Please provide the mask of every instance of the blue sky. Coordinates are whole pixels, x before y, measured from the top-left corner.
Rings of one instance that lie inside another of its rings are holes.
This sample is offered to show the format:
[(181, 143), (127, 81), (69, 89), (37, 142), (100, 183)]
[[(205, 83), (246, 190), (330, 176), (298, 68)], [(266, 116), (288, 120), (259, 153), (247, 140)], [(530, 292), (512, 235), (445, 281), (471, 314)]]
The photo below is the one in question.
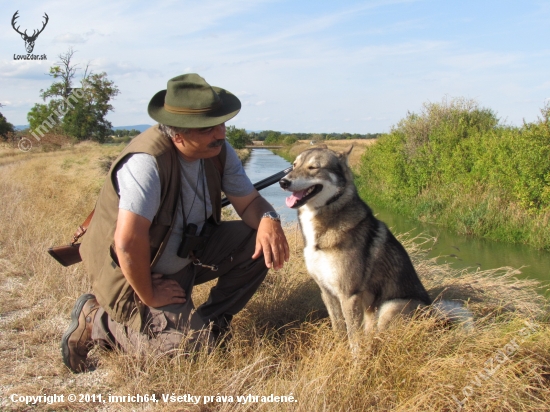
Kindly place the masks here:
[[(550, 97), (550, 1), (463, 0), (459, 2), (428, 0), (360, 1), (213, 0), (136, 2), (43, 0), (39, 1), (0, 1), (0, 101), (4, 106), (1, 111), (12, 124), (26, 124), (26, 114), (34, 104), (40, 102), (39, 92), (52, 83), (46, 72), (70, 46), (76, 50), (74, 61), (82, 68), (89, 64), (94, 73), (105, 71), (122, 92), (114, 101), (115, 112), (107, 116), (114, 126), (154, 123), (147, 115), (147, 105), (153, 94), (166, 87), (167, 79), (188, 72), (197, 72), (213, 85), (223, 87), (236, 94), (244, 104), (241, 113), (229, 123), (251, 130), (271, 129), (292, 132), (340, 132), (363, 133), (386, 132), (409, 112), (419, 112), (424, 102), (439, 102), (444, 98), (463, 97), (477, 100), (481, 106), (494, 110), (506, 123), (516, 125), (535, 120)], [(38, 38), (33, 54), (47, 54), (47, 61), (14, 61), (13, 54), (25, 54), (24, 42), (9, 24), (17, 9), (22, 30), (40, 28), (44, 11), (50, 16), (48, 25)]]

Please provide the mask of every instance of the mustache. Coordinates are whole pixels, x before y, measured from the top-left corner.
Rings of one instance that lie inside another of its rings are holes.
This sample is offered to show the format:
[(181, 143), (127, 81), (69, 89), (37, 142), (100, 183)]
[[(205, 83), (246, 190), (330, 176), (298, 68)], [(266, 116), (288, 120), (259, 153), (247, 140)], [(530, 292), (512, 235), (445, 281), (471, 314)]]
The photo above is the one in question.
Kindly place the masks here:
[(208, 145), (209, 148), (212, 148), (219, 147), (225, 143), (225, 140), (221, 139), (219, 140), (217, 140), (209, 144)]

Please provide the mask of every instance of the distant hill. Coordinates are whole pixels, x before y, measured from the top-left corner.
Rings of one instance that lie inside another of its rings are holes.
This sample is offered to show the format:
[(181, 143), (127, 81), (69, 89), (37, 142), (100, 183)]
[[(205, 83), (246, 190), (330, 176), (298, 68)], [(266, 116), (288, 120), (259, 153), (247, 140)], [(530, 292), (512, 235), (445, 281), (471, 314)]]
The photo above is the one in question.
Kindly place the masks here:
[(122, 126), (118, 126), (111, 128), (114, 130), (121, 130), (125, 129), (126, 130), (130, 130), (134, 129), (139, 131), (142, 132), (151, 127), (151, 125), (145, 124), (141, 124), (139, 125)]
[(30, 127), (30, 125), (26, 124), (28, 125), (14, 125), (15, 130), (19, 131), (22, 130), (26, 129)]

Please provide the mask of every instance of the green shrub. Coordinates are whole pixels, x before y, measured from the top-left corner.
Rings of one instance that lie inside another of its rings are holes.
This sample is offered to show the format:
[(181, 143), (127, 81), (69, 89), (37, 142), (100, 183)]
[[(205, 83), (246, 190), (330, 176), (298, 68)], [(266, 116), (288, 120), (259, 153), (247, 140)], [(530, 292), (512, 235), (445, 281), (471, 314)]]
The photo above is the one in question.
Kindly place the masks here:
[(226, 137), (229, 142), (233, 148), (238, 149), (243, 149), (247, 145), (253, 144), (250, 138), (245, 129), (239, 129), (232, 125), (227, 127), (226, 132)]
[(295, 144), (297, 141), (298, 143), (298, 138), (296, 136), (292, 135), (288, 135), (283, 139), (283, 143), (285, 146), (289, 146)]
[[(421, 114), (410, 113), (375, 144), (367, 148), (361, 162), (358, 183), (362, 195), (370, 201), (421, 219), (447, 225), (459, 232), (530, 243), (536, 238), (548, 238), (548, 217), (550, 213), (550, 105), (542, 109), (542, 117), (536, 122), (517, 127), (502, 125), (492, 110), (479, 107), (473, 100), (455, 99), (448, 102), (424, 104)], [(539, 233), (529, 233), (530, 223)], [(536, 222), (541, 219), (546, 223), (541, 225)], [(539, 246), (550, 248), (549, 243)], [(502, 228), (507, 225), (509, 234)]]

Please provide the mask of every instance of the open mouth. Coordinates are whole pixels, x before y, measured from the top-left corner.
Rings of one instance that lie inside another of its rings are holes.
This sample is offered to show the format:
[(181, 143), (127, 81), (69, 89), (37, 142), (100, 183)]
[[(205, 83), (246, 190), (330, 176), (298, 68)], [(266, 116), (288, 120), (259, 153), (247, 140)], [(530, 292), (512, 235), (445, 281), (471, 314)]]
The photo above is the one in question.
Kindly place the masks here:
[(291, 208), (298, 208), (305, 204), (311, 198), (317, 194), (321, 191), (323, 187), (320, 183), (316, 185), (312, 186), (307, 189), (295, 192), (293, 192), (290, 196), (286, 198), (286, 205)]

